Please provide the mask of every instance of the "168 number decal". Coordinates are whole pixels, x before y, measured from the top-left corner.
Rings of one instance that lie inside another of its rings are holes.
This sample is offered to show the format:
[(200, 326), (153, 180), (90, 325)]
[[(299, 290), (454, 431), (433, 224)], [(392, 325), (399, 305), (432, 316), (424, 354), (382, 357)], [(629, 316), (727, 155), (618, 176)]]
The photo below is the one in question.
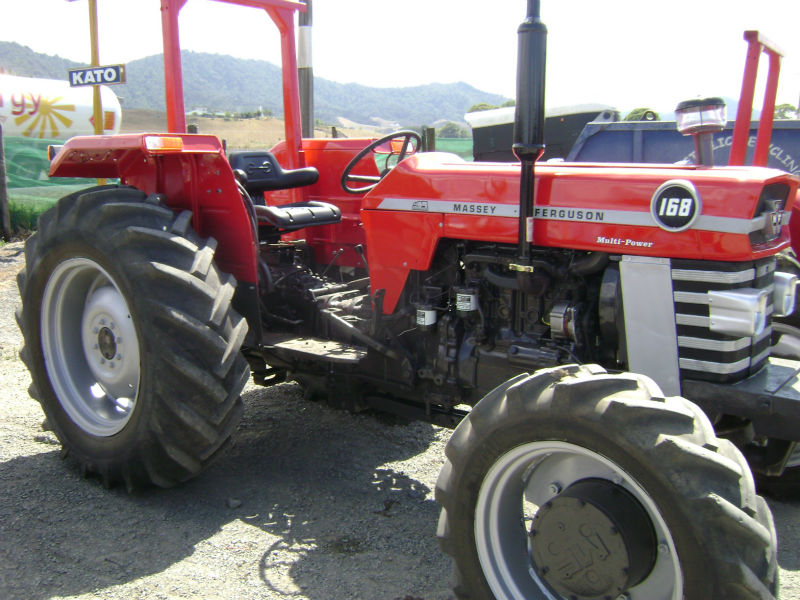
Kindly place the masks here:
[(691, 226), (701, 211), (701, 203), (696, 190), (691, 182), (682, 180), (671, 180), (661, 185), (654, 194), (651, 201), (651, 213), (659, 227), (668, 231), (675, 232), (683, 231)]

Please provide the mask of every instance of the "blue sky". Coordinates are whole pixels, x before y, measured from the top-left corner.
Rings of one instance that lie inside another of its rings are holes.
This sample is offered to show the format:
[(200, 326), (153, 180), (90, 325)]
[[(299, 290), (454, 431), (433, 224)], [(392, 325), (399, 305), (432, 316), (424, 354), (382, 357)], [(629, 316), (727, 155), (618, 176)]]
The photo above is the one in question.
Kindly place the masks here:
[[(800, 0), (715, 0), (672, 0), (668, 3), (651, 3), (640, 0), (542, 0), (542, 17), (548, 29), (547, 102), (549, 106), (585, 103), (607, 103), (623, 109), (644, 105), (669, 111), (681, 100), (700, 95), (738, 96), (746, 47), (742, 37), (744, 29), (758, 29), (785, 52), (778, 101), (796, 105), (800, 99)], [(526, 0), (314, 0), (313, 52), (315, 75), (336, 81), (384, 87), (463, 81), (488, 92), (514, 97), (517, 27), (524, 17)], [(186, 49), (268, 60), (279, 65), (279, 40), (271, 22), (262, 10), (232, 6), (211, 0), (189, 0), (181, 15), (181, 43)], [(88, 0), (22, 0), (4, 3), (0, 40), (19, 42), (37, 51), (89, 62)], [(98, 0), (101, 63), (121, 63), (160, 52), (160, 0)]]

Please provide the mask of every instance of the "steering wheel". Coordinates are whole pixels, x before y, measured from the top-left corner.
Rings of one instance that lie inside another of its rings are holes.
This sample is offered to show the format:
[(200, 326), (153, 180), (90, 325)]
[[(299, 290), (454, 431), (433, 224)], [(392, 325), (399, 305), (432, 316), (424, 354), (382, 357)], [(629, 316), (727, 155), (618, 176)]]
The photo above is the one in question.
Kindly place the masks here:
[[(360, 151), (349, 163), (345, 168), (340, 181), (342, 189), (347, 193), (360, 194), (373, 189), (377, 184), (394, 166), (389, 166), (389, 158), (396, 155), (398, 164), (408, 155), (417, 151), (421, 145), (421, 136), (415, 132), (410, 130), (400, 130), (376, 140)], [(386, 166), (378, 176), (352, 174), (353, 169), (370, 153), (379, 147), (396, 139), (402, 139), (403, 143), (399, 152), (395, 152), (394, 143), (390, 145), (391, 150), (387, 157)], [(351, 182), (360, 182), (368, 184), (360, 187), (352, 187)], [(412, 144), (412, 140), (416, 141), (416, 145)]]

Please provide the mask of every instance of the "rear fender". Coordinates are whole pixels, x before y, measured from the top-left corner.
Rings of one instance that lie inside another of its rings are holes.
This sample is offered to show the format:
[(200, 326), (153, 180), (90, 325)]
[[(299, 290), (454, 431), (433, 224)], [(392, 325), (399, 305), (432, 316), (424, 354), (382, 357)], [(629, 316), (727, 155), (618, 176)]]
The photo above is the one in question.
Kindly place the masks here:
[(207, 135), (173, 134), (126, 134), (128, 135), (74, 137), (67, 141), (55, 157), (50, 168), (50, 177), (118, 178), (122, 184), (133, 186), (148, 194), (162, 194), (166, 204), (175, 211), (190, 210), (193, 214), (192, 225), (201, 237), (215, 237), (218, 243), (215, 260), (220, 269), (235, 276), (241, 289), (243, 285), (257, 292), (257, 243), (249, 216), (218, 138)]

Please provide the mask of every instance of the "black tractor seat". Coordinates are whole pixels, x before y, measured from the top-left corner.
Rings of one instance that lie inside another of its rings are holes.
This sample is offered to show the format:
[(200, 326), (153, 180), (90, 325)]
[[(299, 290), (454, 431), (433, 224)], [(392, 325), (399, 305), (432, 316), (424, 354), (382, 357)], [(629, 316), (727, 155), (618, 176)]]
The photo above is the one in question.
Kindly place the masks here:
[(282, 232), (288, 232), (311, 226), (335, 224), (341, 222), (341, 211), (336, 205), (318, 201), (309, 201), (306, 202), (274, 206), (255, 205), (254, 209), (259, 222), (265, 222)]
[(311, 185), (317, 182), (319, 178), (319, 174), (316, 168), (310, 167), (288, 170), (282, 168), (272, 153), (261, 150), (231, 152), (228, 156), (229, 163), (234, 171), (238, 171), (237, 175), (247, 192), (253, 197), (257, 204), (262, 204), (264, 200), (258, 201), (261, 195), (266, 191), (282, 190)]
[(228, 159), (237, 179), (251, 197), (253, 209), (262, 234), (269, 237), (311, 226), (335, 224), (341, 222), (341, 210), (335, 205), (319, 201), (311, 201), (273, 206), (266, 206), (264, 199), (263, 192), (288, 189), (310, 185), (318, 182), (319, 174), (316, 168), (310, 167), (288, 170), (282, 168), (272, 153), (262, 150), (233, 152), (228, 155)]

